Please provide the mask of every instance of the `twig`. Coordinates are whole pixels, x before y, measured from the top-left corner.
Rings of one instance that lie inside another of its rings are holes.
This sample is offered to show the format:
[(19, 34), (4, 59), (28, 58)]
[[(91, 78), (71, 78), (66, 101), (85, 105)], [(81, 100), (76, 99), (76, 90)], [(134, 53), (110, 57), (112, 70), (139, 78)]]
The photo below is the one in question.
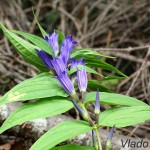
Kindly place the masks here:
[(131, 85), (129, 89), (126, 94), (127, 95), (129, 95), (132, 90), (134, 85), (140, 74), (143, 69), (143, 68), (145, 65), (150, 54), (150, 46), (149, 49), (144, 59), (144, 61), (141, 66), (138, 72)]

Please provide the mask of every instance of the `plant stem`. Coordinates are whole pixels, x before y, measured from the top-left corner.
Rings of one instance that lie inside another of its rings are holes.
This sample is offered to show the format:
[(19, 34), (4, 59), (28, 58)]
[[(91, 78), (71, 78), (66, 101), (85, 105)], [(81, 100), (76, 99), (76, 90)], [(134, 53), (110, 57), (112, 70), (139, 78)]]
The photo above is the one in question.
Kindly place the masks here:
[[(93, 131), (94, 129), (96, 134), (97, 140), (98, 144), (97, 142), (98, 146), (98, 149), (96, 150), (102, 150), (102, 148), (100, 138), (98, 131), (98, 129), (97, 125), (93, 122), (86, 109), (83, 103), (79, 101), (78, 104), (85, 112), (87, 114), (88, 118), (89, 119), (84, 120), (86, 121), (93, 127)], [(97, 124), (98, 122), (98, 115), (97, 117)], [(83, 118), (84, 118), (84, 117), (83, 116)]]
[(102, 147), (99, 134), (98, 129), (97, 127), (94, 129), (95, 131), (98, 143), (98, 150), (102, 150)]
[[(100, 138), (98, 131), (98, 128), (92, 120), (88, 114), (89, 120), (90, 121), (88, 121), (91, 126), (96, 127), (94, 129), (96, 134), (98, 145), (98, 150), (102, 150), (102, 148)], [(86, 111), (87, 115), (88, 113), (86, 109), (82, 103), (81, 107), (85, 110), (83, 111)], [(98, 119), (99, 117), (97, 115), (97, 122), (98, 124)]]
[(84, 110), (88, 117), (88, 119), (86, 120), (92, 127), (95, 126), (94, 122), (93, 122), (88, 113), (86, 109), (83, 104), (83, 103), (80, 102), (79, 104), (83, 110)]
[(84, 104), (85, 98), (85, 92), (82, 92), (82, 101)]
[(92, 140), (93, 148), (94, 146), (95, 150), (98, 150), (98, 146), (95, 134), (95, 132), (96, 131), (92, 130)]

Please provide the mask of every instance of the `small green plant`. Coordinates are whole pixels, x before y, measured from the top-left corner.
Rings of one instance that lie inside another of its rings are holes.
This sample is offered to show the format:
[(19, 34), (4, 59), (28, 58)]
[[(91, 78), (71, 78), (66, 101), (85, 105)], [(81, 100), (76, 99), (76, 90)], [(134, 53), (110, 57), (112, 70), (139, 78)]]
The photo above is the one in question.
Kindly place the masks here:
[[(98, 131), (99, 127), (105, 126), (112, 127), (106, 145), (106, 149), (109, 150), (111, 146), (111, 141), (114, 129), (114, 126), (118, 128), (124, 127), (136, 124), (150, 119), (150, 106), (149, 106), (141, 101), (131, 97), (119, 94), (112, 93), (107, 87), (103, 86), (96, 80), (87, 80), (87, 73), (96, 74), (102, 76), (102, 80), (114, 79), (126, 77), (122, 72), (102, 60), (103, 57), (112, 58), (110, 57), (99, 53), (87, 48), (74, 49), (78, 41), (72, 40), (72, 35), (65, 37), (64, 34), (57, 30), (54, 31), (51, 35), (46, 33), (44, 30), (36, 20), (44, 39), (35, 35), (15, 30), (11, 31), (7, 29), (0, 23), (0, 27), (9, 40), (24, 59), (39, 69), (39, 74), (32, 78), (22, 82), (6, 93), (0, 100), (0, 105), (13, 102), (31, 100), (36, 99), (36, 101), (24, 104), (15, 110), (6, 120), (0, 128), (0, 133), (2, 133), (8, 129), (18, 124), (34, 119), (48, 117), (63, 113), (73, 108), (74, 107), (79, 112), (83, 119), (83, 120), (66, 121), (59, 124), (54, 127), (47, 132), (38, 140), (33, 144), (30, 150), (44, 150), (55, 149), (63, 150), (68, 149), (75, 150), (79, 149), (86, 150), (90, 150), (94, 149), (98, 150), (102, 150), (100, 135)], [(92, 146), (67, 145), (58, 147), (56, 148), (57, 144), (74, 137), (90, 131), (92, 132)], [(105, 69), (108, 70), (113, 71), (119, 75), (119, 77), (115, 76), (108, 76), (106, 77), (92, 69), (92, 67)], [(95, 120), (92, 120), (88, 114), (87, 107), (89, 103), (95, 103)], [(101, 112), (100, 107), (103, 104), (108, 104), (113, 107)], [(94, 88), (99, 90), (91, 92), (87, 92), (87, 88), (91, 91)], [(26, 41), (22, 38), (28, 39)]]

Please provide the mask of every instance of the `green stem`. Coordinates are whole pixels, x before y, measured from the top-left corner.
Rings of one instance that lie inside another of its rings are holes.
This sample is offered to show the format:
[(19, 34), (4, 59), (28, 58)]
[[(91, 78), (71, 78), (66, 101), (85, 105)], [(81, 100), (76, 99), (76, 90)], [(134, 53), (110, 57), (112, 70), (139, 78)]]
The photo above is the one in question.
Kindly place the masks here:
[(94, 129), (95, 131), (98, 143), (98, 150), (102, 150), (102, 147), (99, 134), (98, 129), (97, 127)]
[[(90, 125), (94, 128), (92, 129), (95, 130), (96, 135), (98, 144), (96, 145), (98, 145), (98, 149), (96, 150), (102, 150), (102, 148), (100, 138), (98, 131), (98, 127), (96, 125), (92, 120), (87, 111), (83, 103), (79, 101), (78, 104), (85, 112), (87, 115), (87, 119), (84, 121), (87, 121), (89, 124)], [(84, 117), (83, 116), (83, 118), (84, 118)], [(98, 120), (97, 121), (98, 123)]]
[(94, 115), (96, 116), (96, 124), (99, 124), (99, 114)]
[(79, 102), (79, 104), (83, 110), (84, 110), (88, 117), (88, 119), (86, 120), (91, 126), (95, 126), (94, 122), (93, 122), (88, 113), (86, 109), (87, 108), (85, 108), (83, 103)]
[(110, 150), (111, 145), (111, 141), (109, 139), (106, 144), (106, 150)]
[(82, 101), (84, 104), (85, 98), (85, 92), (82, 92)]
[(96, 131), (92, 130), (92, 136), (93, 148), (94, 146), (95, 150), (98, 150), (98, 146), (95, 134), (95, 132)]
[[(89, 119), (88, 121), (91, 126), (96, 127), (94, 129), (96, 134), (98, 145), (98, 150), (102, 150), (102, 148), (100, 138), (98, 131), (98, 128), (93, 122), (89, 115), (88, 115)], [(88, 112), (87, 111), (83, 104), (81, 102), (80, 105), (84, 111), (88, 114)], [(98, 118), (99, 118), (97, 115), (97, 121), (98, 123)]]

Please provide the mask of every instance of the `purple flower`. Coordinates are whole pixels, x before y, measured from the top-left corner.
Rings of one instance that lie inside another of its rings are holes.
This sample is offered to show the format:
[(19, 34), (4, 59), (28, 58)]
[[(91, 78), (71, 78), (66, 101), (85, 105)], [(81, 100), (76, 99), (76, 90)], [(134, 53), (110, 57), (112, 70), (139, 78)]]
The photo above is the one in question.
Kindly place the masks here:
[(99, 114), (100, 112), (100, 100), (99, 93), (99, 89), (97, 89), (96, 96), (95, 107), (95, 111), (94, 109), (95, 114)]
[(58, 76), (63, 72), (65, 71), (66, 73), (66, 67), (63, 61), (61, 61), (63, 60), (58, 57), (58, 58), (53, 57), (53, 60), (51, 62), (53, 66), (53, 67), (56, 72)]
[(72, 39), (72, 35), (70, 35), (66, 37), (64, 41), (61, 45), (61, 52), (60, 56), (62, 60), (63, 60), (65, 65), (67, 65), (68, 61), (70, 57), (70, 54), (73, 49), (75, 45), (76, 43), (77, 45), (77, 41), (75, 41)]
[(80, 69), (82, 70), (77, 70), (77, 76), (78, 82), (78, 86), (80, 90), (80, 92), (85, 92), (87, 88), (87, 76), (86, 69), (84, 68)]
[[(79, 59), (81, 60), (76, 60), (75, 58), (71, 58), (70, 61), (71, 64), (70, 69), (71, 69), (75, 68), (75, 70), (77, 66), (80, 65), (84, 65), (84, 58)], [(71, 77), (72, 83), (73, 81), (74, 85), (77, 78), (77, 73), (76, 72), (72, 74)]]
[(44, 39), (47, 41), (54, 52), (55, 56), (58, 56), (59, 52), (58, 38), (58, 34), (54, 31), (51, 36), (49, 33), (47, 37), (46, 35)]
[(79, 65), (84, 65), (84, 58), (82, 58), (78, 60), (74, 59), (76, 58), (71, 58), (70, 60), (71, 64), (70, 69), (74, 69), (73, 68), (78, 66)]
[[(43, 50), (36, 50), (36, 51), (38, 55), (42, 60), (47, 67), (51, 69), (54, 69), (56, 72), (58, 76), (61, 72), (66, 71), (67, 66), (69, 58), (70, 58), (70, 54), (75, 44), (77, 44), (77, 42), (72, 39), (72, 35), (67, 36), (64, 41), (61, 45), (61, 54), (59, 55), (60, 50), (59, 52), (58, 35), (55, 31), (50, 35), (50, 34), (44, 38), (49, 44), (54, 52), (55, 56), (55, 57), (50, 55)], [(59, 56), (58, 58), (58, 54)]]
[(63, 72), (57, 77), (55, 77), (60, 83), (63, 88), (68, 94), (73, 95), (75, 94), (75, 90), (73, 84), (65, 71)]
[(43, 62), (48, 68), (53, 69), (52, 62), (51, 64), (52, 58), (53, 57), (44, 51), (42, 50), (36, 50), (36, 51), (38, 55), (42, 60)]

